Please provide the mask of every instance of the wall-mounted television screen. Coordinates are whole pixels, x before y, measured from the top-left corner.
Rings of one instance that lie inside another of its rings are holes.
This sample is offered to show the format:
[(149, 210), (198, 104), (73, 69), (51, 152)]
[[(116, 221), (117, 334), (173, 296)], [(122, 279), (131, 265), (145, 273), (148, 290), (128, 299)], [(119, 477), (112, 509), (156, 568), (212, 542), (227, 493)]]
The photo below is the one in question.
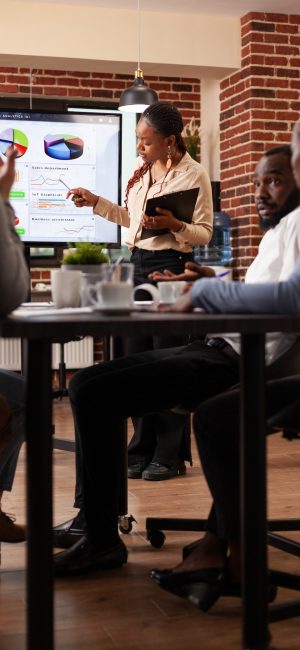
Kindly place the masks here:
[(4, 161), (7, 148), (12, 145), (17, 151), (15, 179), (10, 195), (10, 200), (16, 212), (16, 229), (24, 243), (30, 246), (56, 246), (70, 242), (88, 241), (116, 245), (120, 242), (120, 227), (94, 214), (91, 207), (76, 208), (71, 198), (66, 199), (68, 188), (84, 187), (116, 203), (119, 203), (120, 171), (121, 116), (114, 113), (52, 113), (0, 110), (0, 156)]

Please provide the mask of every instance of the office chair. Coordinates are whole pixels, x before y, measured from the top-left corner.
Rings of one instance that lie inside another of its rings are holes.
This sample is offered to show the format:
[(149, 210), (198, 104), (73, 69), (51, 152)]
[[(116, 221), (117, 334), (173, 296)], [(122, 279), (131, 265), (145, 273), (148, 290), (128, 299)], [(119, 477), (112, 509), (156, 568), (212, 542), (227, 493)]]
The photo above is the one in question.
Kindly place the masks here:
[[(277, 531), (300, 531), (300, 519), (279, 519), (269, 522), (268, 544), (276, 548), (300, 558), (300, 543), (277, 534)], [(278, 413), (268, 421), (269, 426), (275, 429), (283, 430), (283, 437), (289, 441), (300, 438), (299, 429), (300, 431), (300, 398)], [(279, 585), (289, 588), (300, 589), (300, 576), (288, 576), (281, 572), (276, 571), (274, 573)], [(300, 377), (299, 379), (299, 391), (300, 389)]]
[[(300, 531), (300, 519), (275, 519), (268, 522), (267, 544), (294, 556), (300, 557), (300, 543), (277, 534), (277, 531), (289, 532), (294, 531)], [(300, 422), (300, 396), (282, 410), (268, 420), (268, 433), (283, 431), (283, 436), (289, 440), (299, 438)], [(160, 547), (164, 542), (165, 537), (159, 527), (169, 530), (195, 530), (204, 531), (206, 520), (152, 519), (147, 520), (147, 525), (148, 538), (153, 546)], [(276, 622), (300, 615), (300, 600), (269, 606), (269, 622)], [(269, 573), (271, 582), (274, 586), (300, 591), (300, 576), (288, 572), (271, 569)], [(278, 381), (288, 394), (289, 380), (295, 386), (295, 381), (299, 384), (299, 396), (300, 394), (300, 375)], [(192, 544), (184, 549), (183, 558), (192, 550)]]
[[(158, 518), (152, 517), (146, 519), (146, 530), (147, 538), (153, 547), (158, 548), (162, 547), (165, 541), (165, 535), (163, 531), (182, 531), (205, 532), (206, 528), (206, 519), (191, 518)], [(272, 375), (268, 378), (278, 380), (285, 377), (294, 376), (299, 374), (299, 395), (300, 393), (300, 337), (298, 336), (295, 342), (289, 350), (275, 361), (272, 365)], [(281, 531), (300, 530), (300, 520), (294, 520), (282, 522), (282, 520), (269, 521), (269, 527), (270, 531)], [(285, 416), (286, 425), (281, 427), (285, 432), (285, 437), (292, 436), (292, 438), (298, 437), (298, 431), (300, 431), (300, 415), (299, 418), (299, 424), (295, 425), (296, 418), (289, 417)], [(186, 414), (190, 412), (181, 404), (170, 410), (177, 413)], [(272, 538), (275, 544), (275, 535)], [(272, 422), (269, 427), (272, 429)], [(282, 526), (288, 526), (283, 529)]]

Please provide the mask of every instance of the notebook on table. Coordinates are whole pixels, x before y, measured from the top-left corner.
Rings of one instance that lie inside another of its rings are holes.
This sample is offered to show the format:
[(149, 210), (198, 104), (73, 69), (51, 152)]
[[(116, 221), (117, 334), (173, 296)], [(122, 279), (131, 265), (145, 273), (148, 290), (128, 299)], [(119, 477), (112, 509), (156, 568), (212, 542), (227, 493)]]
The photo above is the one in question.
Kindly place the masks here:
[[(149, 216), (154, 216), (159, 217), (159, 213), (155, 212), (157, 207), (169, 210), (173, 213), (174, 217), (186, 223), (191, 223), (200, 187), (171, 193), (148, 199), (146, 204), (145, 213)], [(143, 239), (159, 235), (167, 234), (170, 229), (153, 229), (149, 230), (142, 228), (141, 239)]]

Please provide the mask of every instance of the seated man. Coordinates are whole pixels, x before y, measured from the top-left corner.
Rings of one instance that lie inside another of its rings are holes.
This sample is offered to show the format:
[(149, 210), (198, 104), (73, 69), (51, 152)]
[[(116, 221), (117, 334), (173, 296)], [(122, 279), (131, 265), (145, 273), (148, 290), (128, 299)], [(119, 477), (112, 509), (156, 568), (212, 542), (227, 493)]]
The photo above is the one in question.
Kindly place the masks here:
[[(239, 452), (239, 389), (228, 391), (202, 404), (196, 411), (194, 417), (194, 427), (199, 454), (205, 476), (213, 498), (213, 505), (208, 518), (206, 534), (199, 542), (191, 546), (189, 555), (183, 562), (172, 570), (153, 569), (151, 576), (159, 585), (177, 595), (185, 597), (205, 611), (210, 608), (220, 595), (239, 595), (241, 576)], [(192, 304), (199, 304), (209, 311), (255, 313), (281, 313), (300, 314), (300, 257), (297, 266), (287, 282), (262, 285), (241, 285), (237, 283), (210, 286), (210, 293), (205, 281), (193, 288), (194, 300), (187, 296), (176, 309), (180, 311), (189, 311)], [(269, 417), (269, 432), (274, 431), (274, 427), (283, 426), (299, 429), (300, 419), (300, 374), (267, 383), (267, 413)], [(293, 133), (293, 164), (296, 181), (300, 187), (300, 124), (296, 123)]]
[[(86, 521), (86, 535), (67, 550), (55, 556), (54, 562), (57, 575), (69, 575), (81, 573), (95, 569), (121, 566), (127, 559), (126, 549), (118, 534), (119, 485), (123, 460), (121, 442), (123, 434), (124, 420), (130, 416), (171, 409), (179, 404), (192, 408), (211, 397), (233, 386), (239, 379), (239, 350), (238, 337), (226, 336), (226, 340), (211, 337), (205, 341), (196, 341), (182, 348), (152, 351), (124, 357), (80, 371), (71, 380), (69, 393), (82, 454), (83, 478), (83, 508)], [(256, 278), (252, 275), (252, 282), (270, 280), (275, 266), (274, 259), (269, 269), (270, 259), (277, 255), (277, 269), (279, 283), (267, 288), (267, 295), (276, 296), (283, 290), (290, 296), (291, 286), (293, 295), (296, 282), (298, 295), (300, 264), (295, 277), (284, 283), (294, 266), (288, 247), (285, 255), (285, 243), (290, 241), (291, 233), (300, 232), (300, 210), (296, 209), (266, 234), (262, 241), (259, 254), (253, 264), (258, 267)], [(255, 312), (258, 302), (255, 297), (261, 294), (260, 285), (233, 283), (226, 284), (210, 279), (197, 282), (188, 296), (182, 299), (183, 310), (188, 310), (200, 305), (210, 311), (238, 311)], [(262, 186), (265, 204), (264, 215), (270, 219), (275, 219), (275, 214), (279, 211), (275, 201), (267, 198), (270, 186), (278, 189), (282, 207), (291, 192), (289, 167), (289, 155), (286, 148), (284, 154), (274, 153), (264, 156), (256, 172), (257, 183)], [(270, 337), (267, 345), (269, 373), (281, 373), (293, 359), (295, 339), (286, 340), (278, 334)], [(228, 290), (230, 299), (214, 300), (224, 289), (219, 290), (220, 285)], [(99, 459), (104, 455), (110, 458), (110, 463), (99, 466)], [(300, 301), (294, 300), (291, 312), (296, 313)], [(243, 296), (243, 289), (247, 290), (245, 299), (237, 302), (237, 297)], [(262, 285), (263, 294), (265, 299), (266, 287)], [(267, 310), (267, 303), (264, 298), (263, 306)], [(279, 249), (283, 257), (278, 258)], [(253, 300), (248, 301), (248, 293)]]
[[(17, 307), (28, 296), (29, 280), (29, 275), (23, 251), (23, 246), (14, 228), (15, 213), (8, 201), (9, 193), (15, 177), (15, 159), (18, 153), (12, 149), (8, 149), (5, 163), (0, 159), (0, 314), (5, 315)], [(3, 490), (11, 491), (19, 450), (24, 437), (24, 379), (18, 375), (0, 369), (0, 393), (2, 397), (0, 408), (3, 427), (0, 432), (0, 541), (15, 542), (23, 541), (25, 537), (25, 528), (14, 523), (14, 519), (5, 514), (1, 509), (1, 502)]]

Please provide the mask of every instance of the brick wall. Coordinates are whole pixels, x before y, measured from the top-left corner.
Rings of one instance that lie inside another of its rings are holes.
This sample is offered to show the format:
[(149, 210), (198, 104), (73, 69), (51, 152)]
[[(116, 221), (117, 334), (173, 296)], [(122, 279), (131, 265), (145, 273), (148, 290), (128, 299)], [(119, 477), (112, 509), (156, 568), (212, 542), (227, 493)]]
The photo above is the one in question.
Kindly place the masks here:
[(300, 116), (300, 16), (251, 12), (241, 19), (242, 49), (242, 62), (241, 69), (221, 82), (221, 118), (220, 122), (221, 144), (221, 201), (222, 209), (229, 213), (232, 219), (232, 238), (235, 272), (236, 277), (241, 277), (257, 252), (257, 247), (261, 238), (253, 196), (253, 187), (251, 177), (256, 164), (264, 151), (278, 143), (289, 143), (293, 124)]
[[(68, 99), (73, 102), (77, 100), (94, 101), (96, 104), (103, 101), (118, 104), (119, 98), (122, 92), (133, 83), (133, 75), (72, 71), (32, 69), (32, 97), (43, 98)], [(172, 101), (180, 110), (186, 123), (194, 116), (200, 124), (200, 80), (195, 78), (146, 76), (145, 82), (157, 92), (160, 100)], [(12, 67), (0, 67), (0, 94), (14, 96), (30, 96), (30, 69), (22, 67), (18, 68)]]

